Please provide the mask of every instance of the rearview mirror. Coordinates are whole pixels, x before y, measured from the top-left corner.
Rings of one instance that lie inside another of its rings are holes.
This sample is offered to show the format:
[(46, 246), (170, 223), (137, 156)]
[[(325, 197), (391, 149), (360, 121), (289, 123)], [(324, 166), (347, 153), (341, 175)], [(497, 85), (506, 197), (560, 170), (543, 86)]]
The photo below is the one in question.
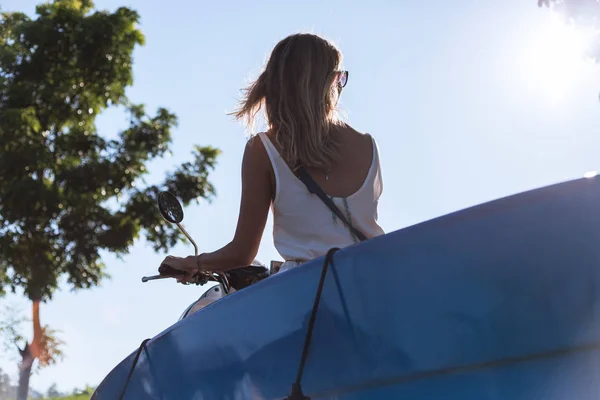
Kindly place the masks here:
[(172, 193), (165, 191), (159, 193), (158, 198), (158, 206), (160, 211), (163, 218), (169, 222), (173, 223), (178, 224), (182, 221), (184, 216), (182, 207), (178, 200)]

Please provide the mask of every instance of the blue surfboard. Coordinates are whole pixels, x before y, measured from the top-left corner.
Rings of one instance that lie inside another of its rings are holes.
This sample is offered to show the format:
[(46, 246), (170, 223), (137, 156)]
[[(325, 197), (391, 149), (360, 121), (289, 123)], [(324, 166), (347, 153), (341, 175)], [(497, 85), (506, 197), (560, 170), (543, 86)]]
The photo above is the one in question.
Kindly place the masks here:
[[(571, 181), (500, 199), (412, 226), (336, 252), (327, 274), (302, 382), (303, 393), (312, 399), (515, 400), (597, 400), (600, 395), (600, 177)], [(152, 338), (141, 353), (131, 376), (127, 380), (135, 355), (135, 351), (114, 368), (97, 388), (93, 400), (117, 400), (126, 386), (124, 399), (282, 399), (289, 395), (297, 370), (324, 259), (318, 259), (298, 268), (276, 275), (214, 303)]]

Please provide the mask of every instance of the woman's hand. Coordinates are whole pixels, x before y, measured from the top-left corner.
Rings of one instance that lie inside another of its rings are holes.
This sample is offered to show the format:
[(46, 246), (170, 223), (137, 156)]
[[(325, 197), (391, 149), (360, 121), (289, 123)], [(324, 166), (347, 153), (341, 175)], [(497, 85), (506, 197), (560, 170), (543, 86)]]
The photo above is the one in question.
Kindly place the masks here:
[(172, 268), (177, 270), (184, 271), (186, 275), (174, 275), (173, 277), (177, 279), (180, 283), (189, 281), (199, 270), (196, 258), (195, 256), (181, 257), (172, 256), (168, 256), (162, 261), (161, 265), (166, 265)]
[(164, 264), (172, 268), (183, 271), (188, 272), (193, 270), (195, 271), (199, 268), (196, 264), (196, 257), (194, 256), (182, 257), (172, 256), (168, 256), (162, 261), (161, 265)]

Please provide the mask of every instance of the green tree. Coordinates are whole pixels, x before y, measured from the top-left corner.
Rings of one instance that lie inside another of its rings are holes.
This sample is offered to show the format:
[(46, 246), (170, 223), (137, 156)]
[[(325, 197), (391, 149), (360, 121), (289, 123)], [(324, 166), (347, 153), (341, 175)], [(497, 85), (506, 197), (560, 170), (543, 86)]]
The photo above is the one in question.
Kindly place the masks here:
[[(32, 367), (36, 359), (43, 364), (54, 360), (48, 349), (52, 341), (49, 329), (40, 323), (40, 303), (50, 301), (62, 276), (74, 290), (97, 286), (106, 275), (101, 258), (102, 250), (124, 255), (140, 235), (144, 235), (156, 251), (166, 251), (183, 237), (171, 224), (163, 224), (155, 205), (159, 190), (166, 189), (176, 193), (185, 205), (201, 198), (212, 199), (215, 190), (208, 180), (209, 173), (214, 167), (219, 150), (209, 147), (194, 147), (192, 161), (186, 162), (169, 174), (162, 185), (142, 185), (147, 163), (166, 154), (169, 150), (172, 129), (176, 126), (176, 116), (162, 107), (150, 116), (141, 104), (132, 104), (125, 95), (125, 88), (132, 84), (132, 54), (135, 47), (143, 44), (143, 36), (136, 26), (139, 16), (134, 10), (122, 7), (113, 12), (97, 11), (91, 0), (57, 0), (37, 6), (35, 19), (20, 13), (0, 13), (0, 290), (22, 291), (32, 303), (33, 340), (20, 348), (19, 400), (25, 399)], [(95, 117), (108, 107), (119, 107), (130, 114), (130, 124), (114, 139), (108, 140), (96, 130)]]

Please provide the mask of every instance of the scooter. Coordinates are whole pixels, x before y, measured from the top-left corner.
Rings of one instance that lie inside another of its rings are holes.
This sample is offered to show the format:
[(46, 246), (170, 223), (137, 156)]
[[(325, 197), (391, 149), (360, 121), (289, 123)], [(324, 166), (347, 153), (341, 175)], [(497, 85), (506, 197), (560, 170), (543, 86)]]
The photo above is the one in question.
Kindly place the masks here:
[[(183, 284), (206, 285), (209, 281), (218, 283), (205, 292), (202, 296), (187, 307), (178, 320), (179, 321), (191, 315), (210, 304), (221, 299), (234, 292), (245, 288), (270, 276), (269, 270), (256, 259), (250, 266), (223, 272), (217, 272), (199, 271)], [(167, 221), (176, 225), (191, 243), (194, 247), (196, 258), (198, 255), (198, 246), (182, 225), (184, 215), (182, 207), (176, 196), (169, 192), (165, 191), (159, 193), (158, 200), (158, 208), (163, 218)], [(159, 279), (176, 278), (185, 275), (184, 271), (175, 269), (163, 263), (158, 269), (159, 275), (141, 277), (143, 283)]]

